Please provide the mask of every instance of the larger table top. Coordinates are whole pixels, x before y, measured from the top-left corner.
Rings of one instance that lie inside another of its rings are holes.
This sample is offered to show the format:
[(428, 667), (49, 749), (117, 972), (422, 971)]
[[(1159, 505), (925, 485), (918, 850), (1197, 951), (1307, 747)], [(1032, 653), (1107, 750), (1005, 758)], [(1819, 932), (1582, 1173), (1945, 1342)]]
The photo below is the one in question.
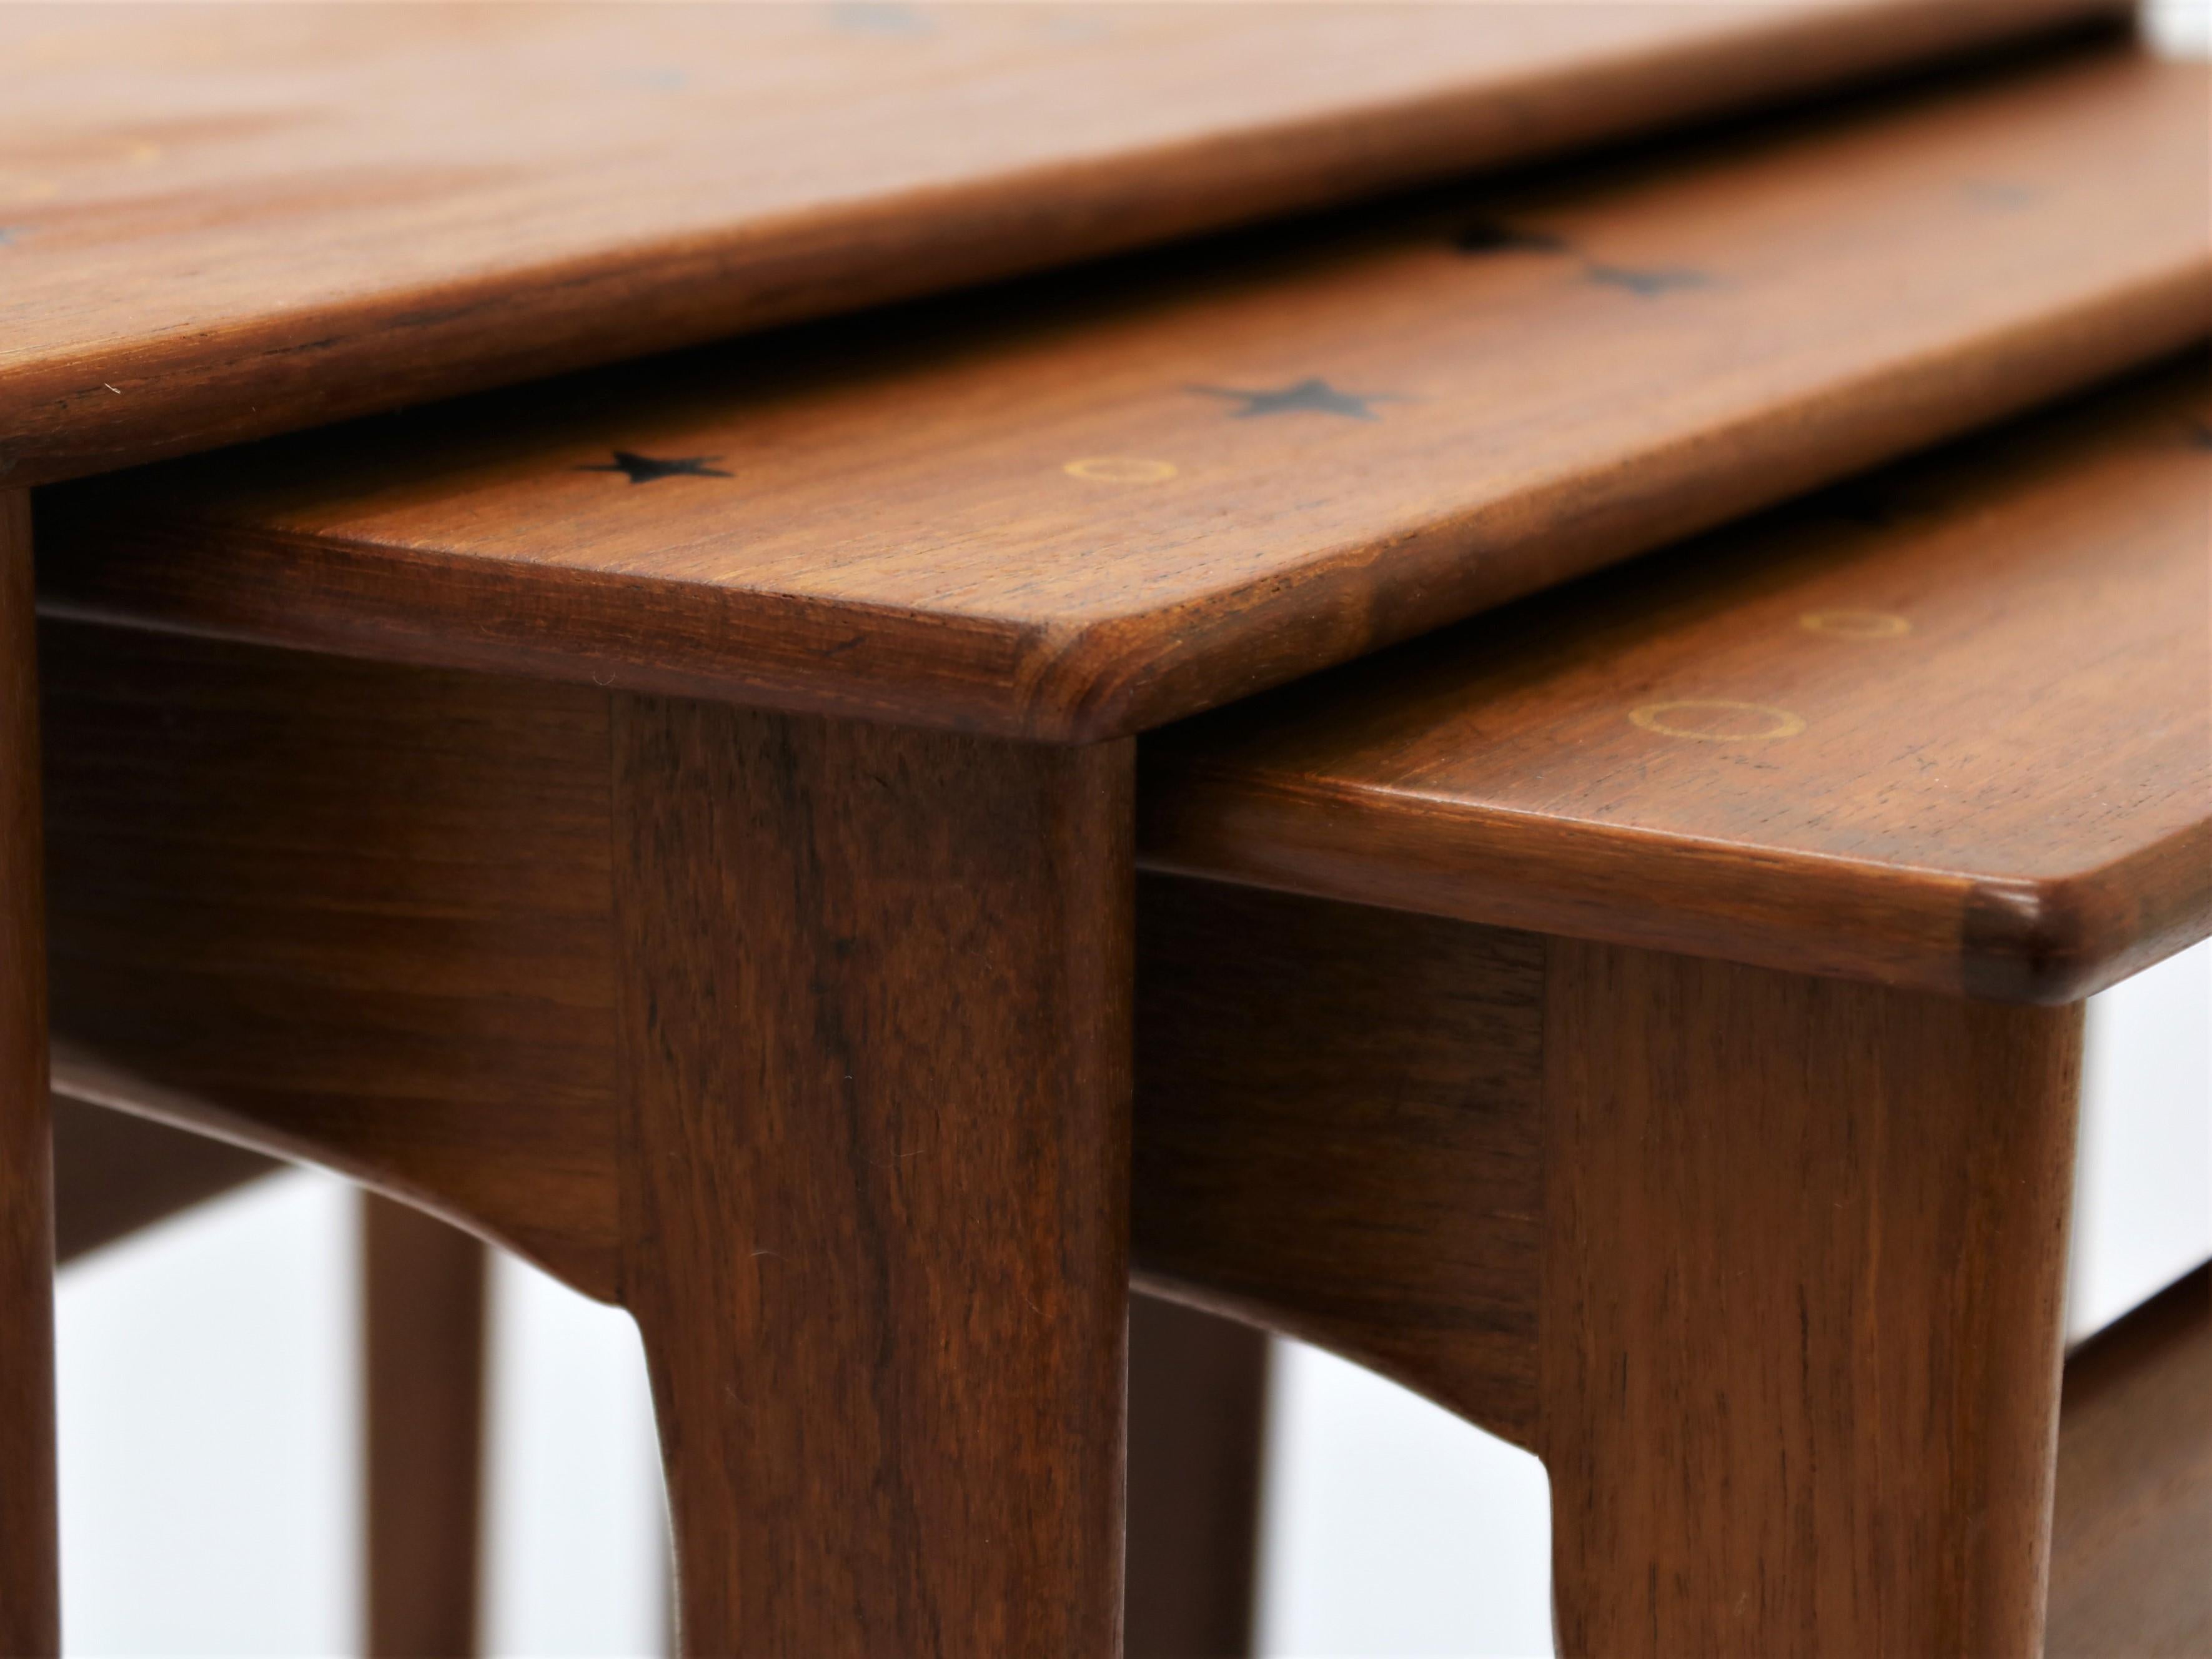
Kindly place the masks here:
[(808, 5), (0, 7), (0, 487), (40, 483), (1081, 257), (1590, 140), (2083, 16), (2124, 11), (2121, 0), (1796, 0), (1771, 4), (933, 7), (865, 1)]
[(2207, 71), (2120, 52), (1929, 90), (1504, 195), (1485, 191), (1227, 249), (1092, 272), (1026, 295), (928, 306), (185, 462), (58, 491), (41, 522), (44, 598), (64, 611), (305, 645), (1060, 741), (1110, 738), (1249, 694), (1734, 515), (2185, 343), (2212, 326)]

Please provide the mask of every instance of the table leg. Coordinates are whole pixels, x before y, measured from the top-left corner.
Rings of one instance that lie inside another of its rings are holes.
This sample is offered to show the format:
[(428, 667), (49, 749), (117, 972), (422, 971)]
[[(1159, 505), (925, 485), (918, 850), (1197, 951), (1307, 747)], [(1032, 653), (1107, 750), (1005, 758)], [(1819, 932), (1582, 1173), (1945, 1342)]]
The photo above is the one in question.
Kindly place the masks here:
[(1128, 1405), (1127, 1553), (1125, 1636), (1127, 1659), (1242, 1659), (1252, 1650), (1261, 1471), (1268, 1371), (1268, 1338), (1253, 1327), (1146, 1295), (1131, 1303)]
[(361, 1195), (366, 1395), (367, 1652), (377, 1659), (459, 1659), (477, 1650), (487, 1251), (477, 1238), (411, 1206), (365, 1192)]
[(1131, 968), (1132, 745), (1057, 750), (654, 699), (618, 699), (613, 729), (625, 1301), (639, 1319), (653, 1376), (676, 1531), (682, 1648), (689, 1655), (1112, 1655), (1119, 1640)]
[(1555, 1610), (1562, 1655), (2008, 1655), (2040, 1654), (2061, 1351), (2062, 1285), (2081, 1023), (2080, 1010), (1998, 1006), (1578, 942), (1553, 941), (1546, 1021), (1547, 1191), (1540, 1445), (1553, 1480)]
[(58, 1653), (59, 1626), (53, 1400), (52, 1162), (48, 1117), (40, 776), (29, 502), (27, 491), (0, 491), (0, 1651), (15, 1656)]

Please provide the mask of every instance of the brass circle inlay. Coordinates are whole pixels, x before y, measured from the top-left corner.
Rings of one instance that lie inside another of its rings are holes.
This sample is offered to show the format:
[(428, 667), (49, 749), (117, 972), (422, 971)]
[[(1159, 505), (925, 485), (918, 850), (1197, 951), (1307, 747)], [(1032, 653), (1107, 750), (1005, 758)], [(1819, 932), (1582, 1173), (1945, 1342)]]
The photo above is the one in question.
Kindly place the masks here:
[(1629, 719), (1638, 726), (1665, 736), (1710, 742), (1739, 742), (1773, 740), (1794, 736), (1805, 730), (1805, 720), (1792, 712), (1771, 706), (1727, 699), (1684, 699), (1647, 704), (1630, 711)]
[(27, 205), (52, 199), (58, 192), (59, 185), (55, 180), (42, 179), (9, 179), (0, 176), (0, 205)]
[(1911, 622), (1901, 615), (1866, 609), (1842, 608), (1808, 611), (1800, 616), (1800, 625), (1808, 631), (1853, 640), (1873, 640), (1901, 637), (1911, 632)]
[(1134, 457), (1107, 456), (1079, 459), (1066, 464), (1062, 470), (1068, 475), (1091, 481), (1121, 483), (1155, 483), (1176, 477), (1177, 469), (1173, 464), (1162, 460)]

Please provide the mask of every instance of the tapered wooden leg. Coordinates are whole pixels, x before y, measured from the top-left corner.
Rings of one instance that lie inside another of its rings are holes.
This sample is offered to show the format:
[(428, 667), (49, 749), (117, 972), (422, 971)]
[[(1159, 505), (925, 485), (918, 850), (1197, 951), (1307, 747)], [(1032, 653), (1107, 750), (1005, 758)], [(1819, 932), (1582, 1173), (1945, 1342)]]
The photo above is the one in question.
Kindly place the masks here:
[(1255, 1328), (1151, 1297), (1138, 1296), (1131, 1303), (1128, 1401), (1127, 1560), (1124, 1648), (1129, 1659), (1243, 1659), (1251, 1648), (1261, 1471), (1267, 1380), (1267, 1336)]
[(695, 1656), (1110, 1656), (1119, 1637), (1131, 973), (1131, 745), (1055, 750), (653, 699), (619, 699), (614, 720), (615, 848), (623, 1153), (623, 1298), (640, 1321), (653, 1376), (676, 1533), (682, 1650)]
[(1559, 1651), (1568, 1656), (2035, 1656), (2041, 1650), (2061, 1345), (2061, 1294), (2081, 1032), (2081, 1011), (2001, 1007), (1594, 945), (1553, 942), (1545, 1032), (1547, 1141), (1540, 1445), (1553, 1482), (1555, 1591)]
[(474, 1237), (410, 1206), (367, 1193), (362, 1194), (366, 1389), (367, 1650), (373, 1659), (459, 1659), (476, 1651), (485, 1334), (486, 1250)]
[(39, 757), (29, 505), (26, 491), (0, 491), (0, 1654), (46, 1656), (59, 1650), (52, 1301), (53, 1240), (48, 1100)]

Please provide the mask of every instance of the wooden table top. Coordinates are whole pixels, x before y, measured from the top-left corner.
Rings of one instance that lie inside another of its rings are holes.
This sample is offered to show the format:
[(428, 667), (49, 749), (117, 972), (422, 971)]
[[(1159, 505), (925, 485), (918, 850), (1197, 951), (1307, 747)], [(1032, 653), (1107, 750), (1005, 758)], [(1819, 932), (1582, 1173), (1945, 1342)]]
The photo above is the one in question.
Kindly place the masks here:
[(274, 443), (55, 492), (41, 520), (45, 601), (63, 611), (303, 645), (1058, 740), (1105, 738), (1198, 712), (1711, 525), (2182, 344), (2212, 327), (2205, 70), (2120, 52), (1647, 159), (1633, 168), (1324, 228), (789, 335)]
[(36, 484), (1065, 260), (1516, 158), (2080, 19), (2124, 14), (2123, 0), (1791, 0), (1784, 4), (935, 7), (860, 1), (802, 6), (0, 6), (0, 484)]
[(1148, 739), (1142, 855), (1155, 866), (1499, 924), (2004, 1000), (2073, 1001), (2212, 932), (2212, 392), (2197, 362), (1771, 515)]

